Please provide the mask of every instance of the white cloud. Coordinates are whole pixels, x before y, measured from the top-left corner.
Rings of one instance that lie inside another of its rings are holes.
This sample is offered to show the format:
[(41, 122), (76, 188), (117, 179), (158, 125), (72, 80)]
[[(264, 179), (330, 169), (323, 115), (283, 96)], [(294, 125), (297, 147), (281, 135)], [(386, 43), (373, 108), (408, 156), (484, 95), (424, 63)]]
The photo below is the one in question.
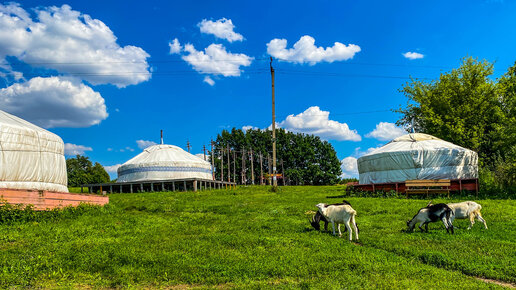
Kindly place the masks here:
[(108, 26), (98, 19), (92, 19), (89, 15), (73, 10), (70, 6), (66, 5), (59, 7), (54, 6), (35, 9), (36, 18), (32, 19), (28, 13), (15, 2), (5, 5), (0, 4), (0, 60), (8, 56), (12, 56), (31, 65), (55, 70), (62, 73), (74, 75), (95, 85), (100, 84), (113, 84), (119, 87), (136, 84), (150, 79), (149, 65), (146, 60), (149, 56), (144, 50), (138, 47), (129, 45), (122, 47), (117, 43), (117, 39)]
[(349, 156), (341, 160), (342, 177), (345, 178), (357, 178), (359, 174), (358, 173), (357, 158)]
[(6, 88), (0, 89), (0, 108), (4, 110), (45, 128), (60, 127), (88, 127), (99, 123), (108, 117), (104, 100), (100, 94), (89, 87), (72, 79), (63, 79), (59, 77), (52, 77), (46, 78), (36, 77), (27, 82), (14, 84)]
[(399, 127), (397, 127), (394, 123), (384, 122), (380, 122), (373, 131), (367, 134), (366, 133), (366, 137), (373, 138), (375, 138), (381, 141), (389, 141), (400, 136), (407, 134), (407, 133), (403, 128)]
[(215, 83), (215, 81), (211, 78), (208, 76), (206, 76), (203, 81), (210, 85), (211, 86), (213, 86)]
[(221, 75), (226, 77), (229, 76), (240, 76), (241, 73), (240, 66), (249, 66), (254, 59), (244, 54), (234, 54), (230, 52), (227, 52), (224, 46), (220, 44), (212, 44), (203, 51), (197, 51), (192, 44), (186, 44), (183, 50), (189, 54), (183, 55), (182, 59), (189, 63), (197, 72), (204, 74)]
[(83, 155), (86, 151), (90, 151), (94, 150), (90, 147), (68, 143), (65, 143), (64, 146), (64, 155), (68, 156)]
[(345, 123), (340, 123), (329, 119), (330, 112), (320, 110), (319, 106), (313, 106), (298, 115), (290, 115), (283, 121), (279, 123), (279, 126), (289, 131), (316, 135), (328, 140), (341, 140), (360, 141), (361, 137), (356, 130), (350, 130), (348, 125)]
[(424, 57), (424, 55), (416, 52), (408, 52), (401, 54), (406, 58), (411, 60), (420, 59)]
[(182, 47), (179, 42), (177, 38), (176, 38), (171, 42), (169, 42), (169, 46), (170, 50), (169, 49), (169, 54), (179, 54), (181, 52), (182, 48)]
[(244, 126), (243, 125), (242, 130), (245, 132), (249, 130), (257, 130), (260, 128), (249, 125), (246, 125), (248, 126)]
[(245, 38), (241, 34), (234, 32), (234, 26), (231, 19), (222, 18), (216, 21), (213, 21), (204, 19), (197, 25), (200, 29), (201, 33), (211, 34), (217, 37), (217, 38), (224, 39), (230, 42), (237, 41), (241, 41)]
[(355, 54), (361, 51), (361, 49), (358, 45), (352, 44), (345, 45), (339, 42), (335, 42), (333, 47), (324, 48), (315, 46), (315, 40), (312, 36), (304, 35), (294, 44), (293, 48), (287, 49), (287, 39), (274, 39), (267, 43), (267, 53), (272, 56), (280, 60), (296, 63), (308, 63), (312, 65), (323, 61), (331, 63), (332, 62), (346, 60), (353, 58)]
[(107, 166), (103, 166), (106, 171), (106, 172), (111, 173), (117, 173), (118, 168), (122, 165), (121, 164), (117, 164), (115, 165)]
[(156, 145), (157, 145), (157, 143), (153, 141), (143, 140), (137, 140), (136, 142), (138, 147), (143, 150), (144, 149), (151, 146)]

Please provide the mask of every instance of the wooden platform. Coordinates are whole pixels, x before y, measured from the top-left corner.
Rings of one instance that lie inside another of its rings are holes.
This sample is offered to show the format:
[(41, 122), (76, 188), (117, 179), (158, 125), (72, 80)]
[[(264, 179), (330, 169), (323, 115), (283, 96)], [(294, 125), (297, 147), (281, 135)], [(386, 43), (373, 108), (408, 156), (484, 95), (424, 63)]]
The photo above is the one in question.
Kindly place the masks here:
[(0, 203), (5, 202), (11, 204), (33, 205), (35, 210), (42, 210), (66, 207), (67, 206), (77, 206), (82, 203), (98, 205), (104, 205), (109, 203), (109, 197), (105, 196), (82, 194), (58, 192), (31, 190), (8, 189), (0, 188)]
[[(406, 182), (388, 183), (364, 184), (360, 184), (356, 183), (348, 185), (348, 188), (351, 188), (355, 190), (368, 191), (374, 192), (379, 191), (385, 191), (383, 192), (394, 191), (406, 194), (407, 190)], [(458, 192), (465, 191), (474, 192), (478, 195), (479, 186), (478, 183), (478, 179), (457, 179), (453, 180), (450, 180), (450, 184), (449, 188), (450, 192)]]
[(86, 189), (88, 193), (132, 193), (153, 192), (158, 191), (162, 192), (173, 191), (192, 191), (220, 189), (227, 189), (236, 186), (236, 182), (230, 182), (214, 180), (194, 178), (187, 178), (185, 179), (150, 180), (146, 181), (122, 182), (95, 184), (84, 184), (80, 186), (82, 192)]

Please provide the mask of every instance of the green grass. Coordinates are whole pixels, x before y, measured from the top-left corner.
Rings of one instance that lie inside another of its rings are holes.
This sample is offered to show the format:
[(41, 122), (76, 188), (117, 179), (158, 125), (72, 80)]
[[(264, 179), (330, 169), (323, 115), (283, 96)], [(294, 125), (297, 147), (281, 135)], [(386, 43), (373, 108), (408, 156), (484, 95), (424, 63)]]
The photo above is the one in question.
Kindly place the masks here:
[(0, 288), (13, 287), (168, 287), (173, 286), (247, 288), (275, 287), (280, 288), (356, 289), (371, 288), (496, 288), (500, 286), (478, 281), (472, 275), (516, 283), (516, 202), (511, 200), (481, 200), (483, 215), (490, 228), (486, 230), (478, 223), (468, 232), (466, 220), (456, 220), (456, 235), (448, 235), (441, 224), (430, 224), (430, 233), (404, 233), (405, 224), (427, 201), (422, 200), (387, 198), (346, 198), (358, 212), (357, 222), (360, 228), (360, 243), (351, 243), (344, 239), (311, 229), (308, 220), (316, 209), (314, 205), (320, 202), (339, 202), (342, 198), (326, 198), (343, 194), (344, 187), (282, 187), (279, 193), (271, 193), (266, 188), (248, 187), (230, 191), (124, 194), (110, 194), (110, 204), (103, 208), (95, 207), (42, 217), (0, 224)]

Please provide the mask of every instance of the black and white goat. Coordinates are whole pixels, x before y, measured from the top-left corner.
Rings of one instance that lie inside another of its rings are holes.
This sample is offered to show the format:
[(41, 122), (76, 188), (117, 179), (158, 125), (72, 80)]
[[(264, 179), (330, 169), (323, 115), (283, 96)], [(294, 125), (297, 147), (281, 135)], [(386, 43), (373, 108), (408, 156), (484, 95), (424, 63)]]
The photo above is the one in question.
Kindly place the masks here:
[(452, 223), (456, 219), (468, 219), (468, 217), (470, 221), (470, 225), (467, 230), (471, 229), (475, 222), (475, 218), (476, 218), (483, 223), (486, 229), (488, 229), (486, 222), (483, 218), (480, 211), (482, 209), (481, 205), (475, 202), (471, 201), (466, 201), (458, 203), (452, 203), (446, 204), (451, 208), (453, 212)]
[(349, 240), (352, 241), (352, 229), (350, 223), (352, 224), (355, 232), (355, 236), (358, 241), (358, 229), (356, 225), (355, 217), (357, 213), (349, 204), (339, 204), (329, 205), (322, 203), (320, 203), (315, 206), (318, 208), (318, 211), (327, 221), (332, 223), (333, 231), (333, 235), (335, 235), (335, 222), (338, 226), (339, 236), (343, 236), (342, 235), (339, 225), (344, 224), (349, 232)]
[(448, 233), (451, 231), (452, 235), (454, 232), (453, 223), (453, 212), (451, 208), (447, 205), (443, 203), (439, 204), (431, 205), (430, 204), (426, 207), (419, 210), (417, 214), (410, 220), (407, 223), (408, 231), (412, 232), (416, 224), (419, 223), (419, 229), (423, 232), (422, 226), (424, 225), (427, 233), (428, 231), (428, 223), (437, 221), (441, 219)]

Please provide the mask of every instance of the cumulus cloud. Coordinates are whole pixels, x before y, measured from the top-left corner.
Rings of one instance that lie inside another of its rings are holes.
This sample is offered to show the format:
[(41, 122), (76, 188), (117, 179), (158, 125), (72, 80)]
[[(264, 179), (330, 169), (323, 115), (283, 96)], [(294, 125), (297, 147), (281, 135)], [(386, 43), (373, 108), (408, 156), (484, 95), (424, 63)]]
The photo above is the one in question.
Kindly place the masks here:
[(315, 40), (312, 36), (304, 35), (293, 46), (293, 48), (287, 49), (287, 39), (274, 39), (267, 43), (267, 53), (272, 56), (280, 60), (295, 63), (308, 63), (312, 65), (323, 61), (331, 63), (337, 61), (347, 60), (353, 58), (355, 54), (361, 51), (361, 49), (358, 45), (352, 44), (345, 45), (339, 42), (335, 42), (333, 47), (327, 47), (327, 48), (315, 46)]
[[(247, 131), (250, 130), (258, 130), (259, 128), (254, 126), (248, 125), (247, 126), (243, 126), (242, 129), (245, 133)], [(271, 127), (272, 129), (272, 126)]]
[(121, 87), (140, 83), (149, 79), (151, 75), (147, 61), (149, 54), (139, 47), (129, 45), (121, 47), (117, 42), (116, 36), (103, 22), (88, 15), (74, 10), (68, 5), (37, 8), (34, 11), (37, 16), (33, 19), (18, 3), (10, 3), (6, 5), (0, 4), (0, 60), (8, 56), (14, 57), (33, 66), (56, 70), (61, 73), (75, 75), (95, 85), (100, 84), (111, 84)]
[(64, 146), (64, 155), (68, 156), (83, 155), (86, 151), (90, 151), (94, 150), (90, 147), (68, 143), (65, 143)]
[(116, 165), (107, 166), (103, 166), (106, 171), (106, 172), (111, 173), (117, 173), (118, 168), (122, 165), (120, 164), (114, 164)]
[(215, 83), (215, 81), (211, 78), (208, 76), (206, 76), (203, 81), (211, 86), (213, 86)]
[(222, 18), (216, 21), (213, 21), (204, 19), (197, 25), (200, 29), (201, 33), (211, 34), (217, 37), (217, 38), (224, 39), (230, 42), (237, 41), (241, 41), (245, 38), (241, 34), (234, 32), (234, 26), (231, 19)]
[(191, 65), (197, 72), (204, 74), (221, 75), (226, 77), (231, 76), (240, 76), (241, 72), (240, 66), (249, 66), (254, 59), (244, 54), (234, 54), (227, 51), (223, 45), (219, 44), (211, 44), (203, 51), (199, 51), (191, 44), (186, 44), (184, 47), (184, 51), (188, 53), (181, 58)]
[(358, 177), (358, 173), (357, 158), (349, 156), (341, 160), (342, 177), (345, 178), (356, 178)]
[(350, 130), (348, 125), (346, 123), (342, 123), (329, 119), (330, 112), (321, 110), (318, 106), (311, 106), (303, 112), (297, 115), (290, 115), (283, 121), (279, 123), (279, 126), (289, 131), (316, 135), (328, 140), (337, 140), (341, 141), (345, 140), (354, 141), (360, 141), (361, 137), (356, 130)]
[(179, 42), (177, 38), (176, 37), (173, 41), (169, 42), (169, 46), (170, 50), (169, 49), (169, 54), (179, 54), (181, 52), (182, 48), (182, 47)]
[(137, 140), (136, 142), (138, 147), (143, 150), (143, 149), (147, 149), (145, 148), (155, 145), (157, 145), (157, 143), (153, 141), (145, 140)]
[(63, 79), (59, 77), (52, 77), (46, 78), (36, 77), (27, 82), (14, 84), (6, 88), (0, 89), (0, 108), (4, 110), (45, 128), (60, 127), (88, 127), (99, 123), (108, 117), (104, 100), (100, 94), (89, 87), (79, 82), (72, 79)]
[(199, 153), (194, 155), (196, 156), (203, 160), (207, 161), (211, 160), (209, 158), (209, 154), (206, 154), (206, 158), (204, 158), (204, 153)]
[(379, 122), (381, 123), (377, 124), (375, 129), (366, 135), (366, 137), (373, 138), (377, 139), (381, 141), (389, 141), (400, 136), (407, 134), (403, 128), (399, 127), (397, 127), (394, 123), (384, 122)]
[(411, 60), (420, 59), (424, 57), (424, 55), (416, 52), (408, 52), (401, 54), (406, 58)]

